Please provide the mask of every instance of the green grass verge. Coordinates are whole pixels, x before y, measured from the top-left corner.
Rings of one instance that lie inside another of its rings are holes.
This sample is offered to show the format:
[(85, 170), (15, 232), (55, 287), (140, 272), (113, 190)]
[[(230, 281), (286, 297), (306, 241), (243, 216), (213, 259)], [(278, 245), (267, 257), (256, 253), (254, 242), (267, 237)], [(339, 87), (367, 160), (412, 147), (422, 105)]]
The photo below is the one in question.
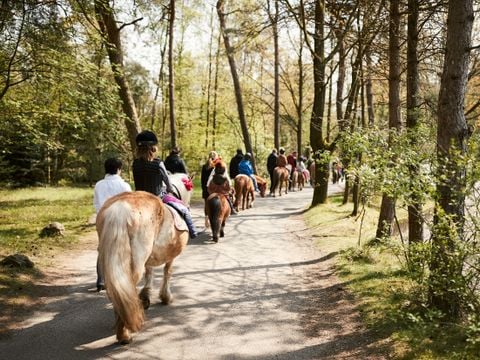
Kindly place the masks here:
[[(61, 187), (59, 188), (34, 188), (14, 190), (0, 190), (0, 255), (5, 256), (17, 252), (35, 256), (41, 256), (42, 252), (56, 248), (65, 248), (78, 241), (78, 235), (82, 233), (89, 218), (94, 213), (93, 202), (93, 188)], [(43, 227), (54, 221), (62, 223), (65, 227), (65, 237), (40, 238), (39, 234)]]
[[(351, 217), (352, 205), (341, 205), (341, 198), (336, 196), (330, 199), (330, 203), (309, 209), (305, 215), (306, 222), (312, 230), (317, 247), (328, 253), (337, 252), (336, 265), (337, 273), (354, 295), (359, 305), (359, 310), (366, 325), (381, 337), (393, 340), (392, 356), (397, 359), (423, 359), (427, 360), (448, 359), (480, 359), (479, 349), (471, 347), (466, 341), (466, 329), (457, 324), (442, 324), (433, 317), (429, 319), (419, 313), (415, 311), (415, 287), (412, 281), (407, 277), (399, 259), (394, 253), (393, 246), (377, 245), (368, 245), (374, 237), (378, 218), (378, 209), (368, 208), (363, 219), (362, 231), (359, 238), (361, 218)], [(399, 221), (404, 222), (406, 218), (405, 211), (398, 211)], [(392, 238), (392, 244), (400, 245), (400, 237)]]
[[(34, 261), (36, 267), (28, 269), (0, 267), (0, 324), (0, 334), (30, 311), (40, 302), (35, 290), (35, 283), (43, 277), (42, 268), (50, 265), (52, 259), (57, 253), (70, 250), (77, 244), (81, 235), (93, 230), (93, 226), (88, 226), (88, 219), (93, 213), (93, 188), (65, 187), (56, 188), (34, 188), (0, 191), (0, 260), (5, 256), (20, 253), (26, 255)], [(65, 236), (53, 237), (39, 237), (40, 232), (45, 226), (54, 221), (62, 223), (65, 227)]]

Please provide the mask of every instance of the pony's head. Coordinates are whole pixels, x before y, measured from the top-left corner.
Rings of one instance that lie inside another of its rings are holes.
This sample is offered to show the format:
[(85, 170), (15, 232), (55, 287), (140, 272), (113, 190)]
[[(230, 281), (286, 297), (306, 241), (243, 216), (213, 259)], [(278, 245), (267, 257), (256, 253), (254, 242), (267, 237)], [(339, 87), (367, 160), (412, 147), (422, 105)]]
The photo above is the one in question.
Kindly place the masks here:
[(260, 195), (261, 197), (265, 197), (267, 185), (267, 181), (263, 178), (257, 175), (255, 175), (256, 181), (257, 179), (257, 184), (260, 191)]

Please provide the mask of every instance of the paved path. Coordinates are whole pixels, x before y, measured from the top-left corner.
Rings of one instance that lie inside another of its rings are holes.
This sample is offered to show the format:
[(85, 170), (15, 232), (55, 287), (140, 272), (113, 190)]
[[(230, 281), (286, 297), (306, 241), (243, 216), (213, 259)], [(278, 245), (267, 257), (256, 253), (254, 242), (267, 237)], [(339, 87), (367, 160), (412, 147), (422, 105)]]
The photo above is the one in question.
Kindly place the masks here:
[[(309, 206), (312, 196), (312, 189), (308, 187), (302, 191), (275, 198), (257, 199), (253, 208), (229, 218), (226, 228), (226, 236), (217, 244), (210, 243), (208, 232), (190, 242), (186, 250), (174, 263), (172, 290), (175, 299), (172, 305), (163, 306), (154, 297), (152, 306), (146, 313), (147, 320), (143, 329), (135, 335), (133, 343), (123, 347), (115, 344), (113, 329), (113, 312), (104, 292), (94, 292), (96, 250), (92, 249), (75, 255), (72, 263), (66, 262), (56, 272), (57, 278), (43, 285), (49, 289), (45, 304), (28, 323), (21, 324), (23, 328), (0, 340), (0, 359), (287, 359), (383, 359), (378, 343), (362, 327), (350, 297), (333, 273), (330, 260), (336, 254), (324, 254), (313, 248), (300, 214)], [(194, 208), (194, 219), (199, 228), (204, 223), (200, 208)], [(157, 270), (156, 286), (159, 286), (161, 271)]]

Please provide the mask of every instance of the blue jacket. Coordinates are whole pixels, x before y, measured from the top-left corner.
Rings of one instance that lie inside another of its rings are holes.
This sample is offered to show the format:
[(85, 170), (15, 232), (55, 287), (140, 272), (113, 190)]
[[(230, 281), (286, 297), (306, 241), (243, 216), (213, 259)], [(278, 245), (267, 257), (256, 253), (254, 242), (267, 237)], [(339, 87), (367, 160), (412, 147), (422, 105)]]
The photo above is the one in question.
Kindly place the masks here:
[(244, 174), (249, 176), (254, 174), (253, 168), (250, 161), (248, 160), (242, 160), (239, 164), (238, 168), (239, 172), (239, 174)]

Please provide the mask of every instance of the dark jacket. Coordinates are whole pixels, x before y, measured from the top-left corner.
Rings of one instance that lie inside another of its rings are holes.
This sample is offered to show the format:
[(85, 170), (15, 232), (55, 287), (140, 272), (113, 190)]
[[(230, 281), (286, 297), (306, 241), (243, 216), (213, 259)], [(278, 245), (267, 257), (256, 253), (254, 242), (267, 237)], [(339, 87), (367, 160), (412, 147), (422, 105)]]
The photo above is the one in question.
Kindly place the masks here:
[(274, 169), (277, 165), (277, 155), (272, 152), (268, 157), (267, 160), (267, 169), (270, 175), (271, 174), (272, 174), (274, 170)]
[(173, 174), (174, 173), (183, 173), (187, 174), (187, 169), (184, 160), (180, 158), (179, 154), (175, 153), (170, 153), (165, 160), (165, 166), (168, 171)]
[(239, 174), (239, 172), (238, 168), (240, 163), (243, 159), (243, 155), (237, 153), (231, 160), (229, 166), (229, 175), (232, 180)]
[(161, 195), (163, 183), (165, 183), (167, 192), (171, 192), (172, 188), (163, 163), (160, 159), (157, 158), (151, 161), (147, 161), (142, 159), (134, 159), (132, 168), (135, 186), (135, 189), (151, 193), (157, 196)]
[(208, 198), (209, 195), (207, 185), (208, 180), (213, 170), (213, 167), (212, 167), (207, 164), (202, 165), (201, 176), (202, 197), (204, 199)]

